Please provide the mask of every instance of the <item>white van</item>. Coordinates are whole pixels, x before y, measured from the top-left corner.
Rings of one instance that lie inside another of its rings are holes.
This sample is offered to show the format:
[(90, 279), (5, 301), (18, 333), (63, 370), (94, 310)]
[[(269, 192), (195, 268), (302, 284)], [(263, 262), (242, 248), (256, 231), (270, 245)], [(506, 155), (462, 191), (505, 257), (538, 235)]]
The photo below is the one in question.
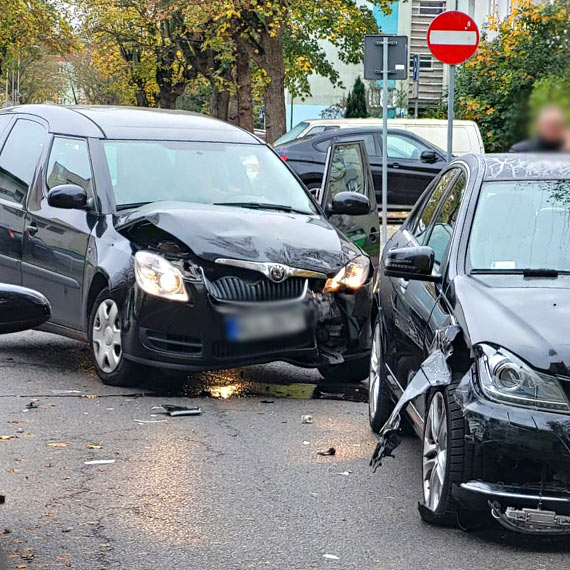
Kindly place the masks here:
[[(309, 120), (301, 122), (275, 142), (275, 146), (286, 143), (299, 138), (341, 128), (370, 127), (382, 127), (382, 119), (370, 118), (366, 119), (321, 119)], [(447, 146), (447, 121), (436, 119), (388, 119), (389, 128), (396, 128), (409, 131), (425, 139), (445, 151)], [(454, 123), (453, 154), (458, 155), (470, 153), (484, 154), (484, 144), (477, 124), (473, 121), (457, 120)]]

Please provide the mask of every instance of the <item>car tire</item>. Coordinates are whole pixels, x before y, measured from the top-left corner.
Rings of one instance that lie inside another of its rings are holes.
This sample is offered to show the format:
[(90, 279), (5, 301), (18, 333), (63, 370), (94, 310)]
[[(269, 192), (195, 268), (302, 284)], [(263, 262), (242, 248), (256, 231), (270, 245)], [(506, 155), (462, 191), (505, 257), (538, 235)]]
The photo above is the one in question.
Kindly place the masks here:
[(318, 369), (321, 374), (327, 381), (339, 383), (342, 382), (360, 382), (364, 380), (368, 377), (370, 360), (369, 356), (344, 362), (340, 364), (321, 366)]
[(120, 305), (110, 294), (106, 287), (100, 292), (95, 300), (90, 314), (88, 331), (90, 352), (97, 374), (104, 384), (112, 386), (132, 387), (140, 383), (144, 377), (145, 367), (125, 359), (122, 350), (122, 323)]
[(374, 433), (378, 433), (389, 418), (394, 408), (393, 402), (388, 391), (387, 372), (383, 357), (381, 333), (381, 326), (378, 317), (374, 325), (372, 347), (369, 370), (369, 421), (371, 429)]
[(442, 526), (457, 526), (460, 509), (452, 495), (452, 485), (462, 483), (464, 479), (465, 447), (465, 422), (462, 411), (455, 400), (454, 391), (461, 377), (454, 377), (451, 385), (431, 393), (428, 400), (424, 425), (422, 460), (422, 474), (423, 500), (419, 505), (419, 512), (422, 519), (431, 524)]

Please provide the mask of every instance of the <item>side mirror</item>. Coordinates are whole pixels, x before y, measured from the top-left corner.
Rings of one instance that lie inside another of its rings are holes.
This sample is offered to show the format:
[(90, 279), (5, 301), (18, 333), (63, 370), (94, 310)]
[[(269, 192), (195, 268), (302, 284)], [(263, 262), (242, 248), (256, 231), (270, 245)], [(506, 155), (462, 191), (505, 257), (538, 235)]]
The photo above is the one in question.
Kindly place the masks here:
[(69, 209), (86, 209), (88, 205), (88, 199), (86, 191), (81, 187), (74, 184), (64, 184), (53, 187), (48, 193), (47, 199), (49, 205), (56, 208)]
[(2, 284), (0, 286), (0, 334), (4, 334), (17, 332), (40, 326), (50, 318), (51, 314), (51, 309), (48, 300), (41, 294), (33, 290), (18, 286)]
[(420, 158), (421, 162), (432, 164), (438, 161), (438, 157), (436, 151), (426, 150), (421, 153)]
[(355, 192), (346, 191), (344, 192), (340, 192), (333, 198), (332, 203), (327, 214), (341, 214), (357, 216), (361, 215), (365, 215), (369, 213), (371, 209), (371, 205), (369, 200), (365, 195)]
[(425, 246), (413, 247), (398, 248), (388, 251), (385, 261), (385, 275), (409, 280), (433, 281), (439, 281), (441, 276), (432, 274), (434, 263), (435, 254), (432, 248)]

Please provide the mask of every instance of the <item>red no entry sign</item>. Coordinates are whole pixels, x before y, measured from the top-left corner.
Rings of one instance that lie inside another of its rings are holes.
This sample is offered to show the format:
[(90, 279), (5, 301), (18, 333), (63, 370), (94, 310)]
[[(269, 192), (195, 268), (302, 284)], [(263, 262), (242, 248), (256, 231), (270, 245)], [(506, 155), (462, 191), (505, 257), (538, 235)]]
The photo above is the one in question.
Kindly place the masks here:
[(461, 64), (467, 60), (476, 52), (479, 42), (479, 30), (474, 20), (466, 14), (458, 11), (447, 11), (436, 17), (429, 26), (427, 41), (431, 52), (439, 61), (451, 65)]

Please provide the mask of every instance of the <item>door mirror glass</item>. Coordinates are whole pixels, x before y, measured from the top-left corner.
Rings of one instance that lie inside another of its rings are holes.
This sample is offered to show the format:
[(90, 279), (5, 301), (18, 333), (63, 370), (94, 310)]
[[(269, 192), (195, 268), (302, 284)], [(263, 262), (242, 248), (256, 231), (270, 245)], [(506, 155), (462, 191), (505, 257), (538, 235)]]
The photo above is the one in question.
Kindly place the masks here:
[(33, 290), (22, 287), (2, 284), (0, 287), (0, 334), (12, 333), (26, 330), (32, 328), (38, 327), (49, 319), (51, 315), (51, 310), (48, 300), (41, 294)]
[(73, 184), (62, 184), (51, 189), (48, 193), (48, 203), (51, 207), (66, 209), (86, 209), (88, 205), (88, 199), (86, 191), (80, 186)]
[(437, 162), (438, 158), (437, 153), (434, 151), (430, 150), (426, 150), (421, 153), (421, 157), (420, 158), (423, 163), (433, 164), (433, 163)]
[(392, 249), (387, 253), (385, 264), (385, 272), (386, 276), (395, 277), (409, 280), (432, 281), (439, 281), (441, 276), (432, 274), (434, 264), (435, 254), (432, 248), (425, 246), (409, 247)]
[(345, 192), (340, 192), (334, 196), (328, 214), (351, 215), (353, 216), (366, 215), (371, 211), (371, 205), (369, 199), (365, 195), (354, 192), (347, 191)]

